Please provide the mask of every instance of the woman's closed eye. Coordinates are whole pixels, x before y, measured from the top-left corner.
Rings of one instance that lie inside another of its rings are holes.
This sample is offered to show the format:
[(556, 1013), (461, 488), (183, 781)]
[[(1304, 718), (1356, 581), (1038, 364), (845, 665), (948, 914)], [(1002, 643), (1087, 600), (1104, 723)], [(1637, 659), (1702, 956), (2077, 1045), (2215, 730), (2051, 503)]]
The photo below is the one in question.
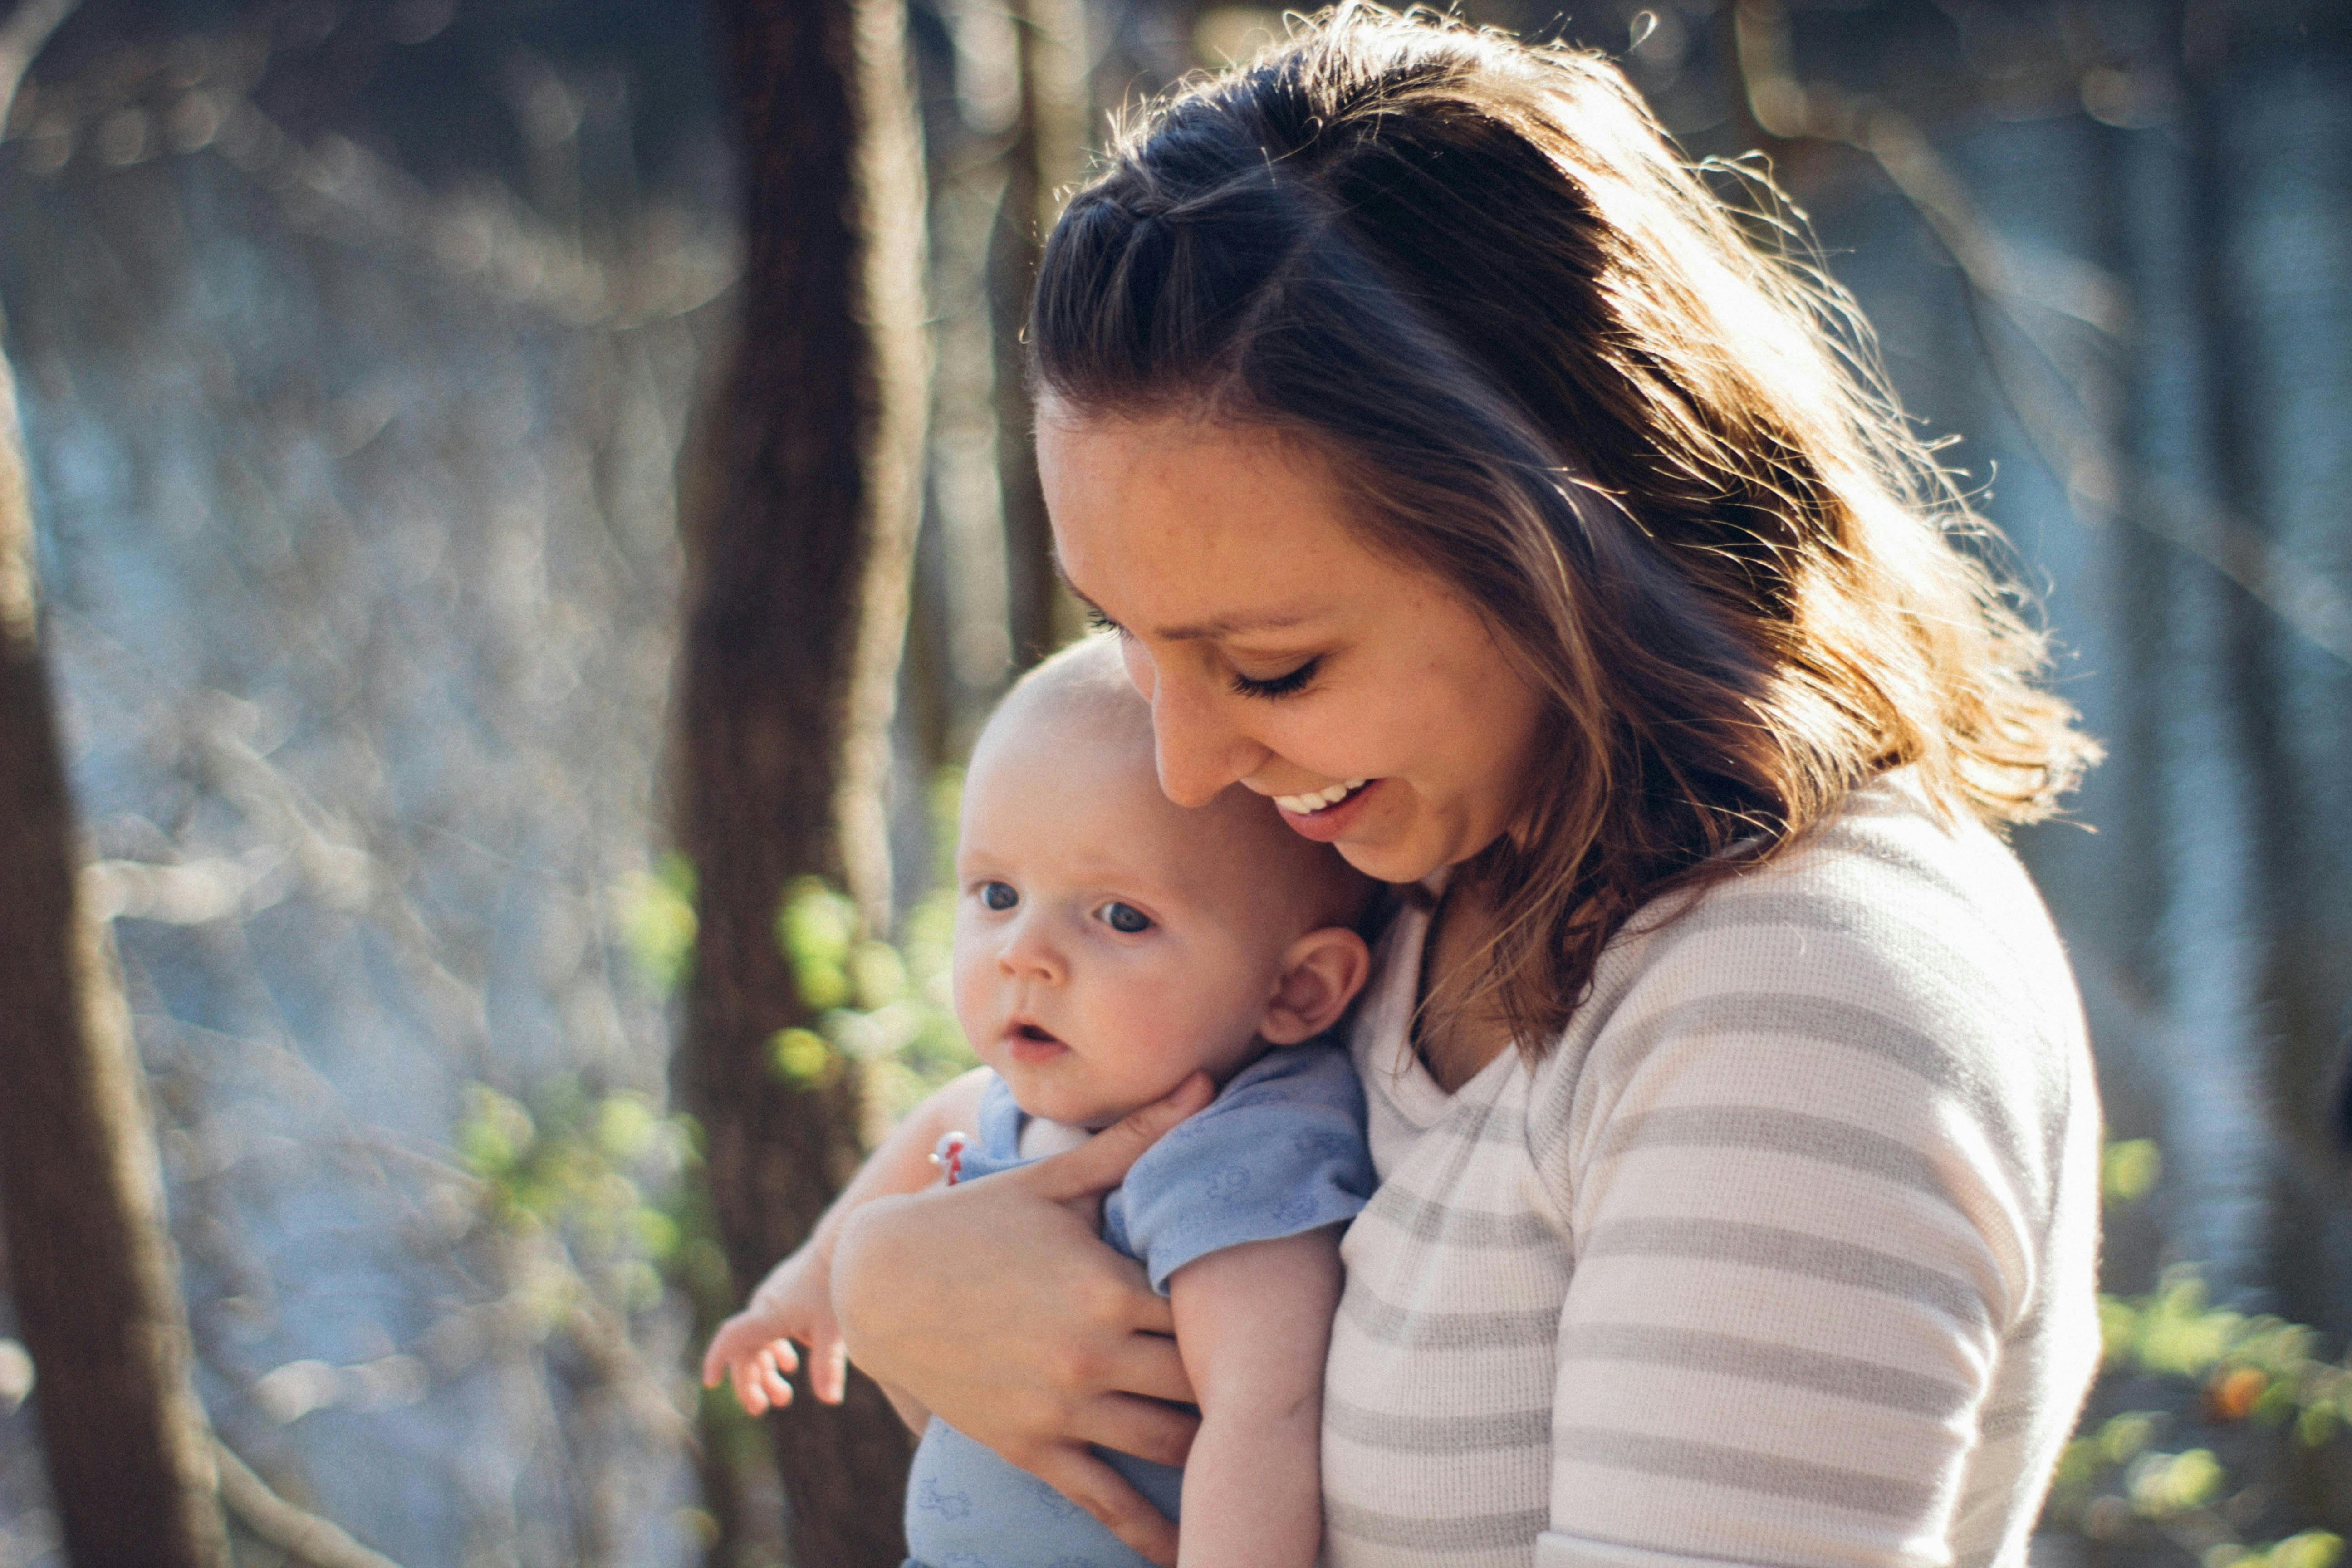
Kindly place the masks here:
[(1114, 900), (1102, 906), (1096, 911), (1097, 916), (1114, 930), (1125, 934), (1139, 934), (1150, 929), (1154, 923), (1150, 918), (1129, 904)]
[(1320, 656), (1307, 659), (1288, 671), (1270, 678), (1253, 678), (1235, 670), (1232, 678), (1232, 688), (1236, 695), (1264, 699), (1277, 699), (1293, 695), (1307, 687), (1316, 673), (1321, 661)]

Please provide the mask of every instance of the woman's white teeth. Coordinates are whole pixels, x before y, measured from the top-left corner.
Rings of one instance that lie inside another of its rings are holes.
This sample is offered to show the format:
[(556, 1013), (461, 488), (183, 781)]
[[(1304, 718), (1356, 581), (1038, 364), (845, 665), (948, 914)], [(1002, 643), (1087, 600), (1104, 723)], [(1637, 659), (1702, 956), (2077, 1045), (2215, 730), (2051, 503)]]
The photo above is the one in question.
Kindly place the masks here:
[(1364, 785), (1368, 780), (1355, 779), (1329, 786), (1318, 792), (1289, 795), (1277, 795), (1273, 797), (1279, 807), (1295, 815), (1309, 815), (1336, 804)]

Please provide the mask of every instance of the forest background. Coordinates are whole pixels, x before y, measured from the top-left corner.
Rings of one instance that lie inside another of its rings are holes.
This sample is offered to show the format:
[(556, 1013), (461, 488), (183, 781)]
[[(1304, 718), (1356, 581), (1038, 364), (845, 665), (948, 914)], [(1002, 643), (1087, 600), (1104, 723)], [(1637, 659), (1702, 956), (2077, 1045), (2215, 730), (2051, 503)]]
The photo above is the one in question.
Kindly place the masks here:
[[(698, 1340), (800, 1233), (877, 1127), (967, 1058), (940, 1005), (942, 858), (959, 756), (1006, 679), (1076, 629), (1052, 583), (1016, 342), (1035, 238), (1117, 108), (1271, 37), (1273, 11), (1171, 0), (22, 0), (0, 20), (0, 290), (16, 417), (0, 419), (0, 1563), (894, 1564), (899, 1438), (873, 1398), (751, 1422), (690, 1380)], [(2326, 1568), (2352, 1527), (2352, 16), (2316, 0), (1595, 0), (1576, 9), (1481, 0), (1469, 17), (1608, 52), (1694, 158), (1763, 157), (1874, 326), (1894, 384), (2011, 542), (2062, 648), (2057, 678), (2110, 750), (2066, 821), (2021, 835), (2083, 981), (2109, 1116), (2108, 1367), (2053, 1498), (2036, 1562)], [(79, 1144), (52, 1091), (96, 1111)]]

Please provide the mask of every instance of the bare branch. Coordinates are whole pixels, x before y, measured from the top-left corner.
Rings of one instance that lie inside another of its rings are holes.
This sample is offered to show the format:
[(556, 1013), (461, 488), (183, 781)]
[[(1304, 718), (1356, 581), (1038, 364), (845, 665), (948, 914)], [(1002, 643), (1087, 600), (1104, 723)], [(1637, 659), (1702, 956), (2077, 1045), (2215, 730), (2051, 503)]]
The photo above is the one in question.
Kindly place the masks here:
[(293, 1505), (268, 1486), (228, 1447), (215, 1439), (214, 1455), (223, 1502), (248, 1531), (314, 1568), (401, 1568), (395, 1562), (362, 1544), (334, 1522)]
[(2126, 330), (2128, 315), (2098, 279), (2060, 291), (2044, 287), (1978, 209), (1964, 184), (1911, 118), (1882, 102), (1798, 79), (1790, 58), (1787, 19), (1779, 0), (1739, 0), (1735, 16), (1738, 67), (1751, 113), (1763, 132), (1786, 140), (1811, 140), (1848, 147), (1869, 155), (1950, 254), (1973, 298), (1996, 307), (2073, 396), (2061, 396), (1978, 316), (1978, 336), (1999, 389), (2041, 458), (2063, 486), (2077, 517), (2089, 523), (2121, 519), (2199, 557), (2244, 589), (2296, 632), (2336, 658), (2352, 665), (2352, 605), (2321, 574), (2288, 557), (2261, 530), (2220, 504), (2173, 487), (2137, 486), (2125, 478), (2110, 439), (2095, 426), (2084, 357), (2053, 340), (2046, 322), (2050, 311), (2074, 318), (2112, 338)]

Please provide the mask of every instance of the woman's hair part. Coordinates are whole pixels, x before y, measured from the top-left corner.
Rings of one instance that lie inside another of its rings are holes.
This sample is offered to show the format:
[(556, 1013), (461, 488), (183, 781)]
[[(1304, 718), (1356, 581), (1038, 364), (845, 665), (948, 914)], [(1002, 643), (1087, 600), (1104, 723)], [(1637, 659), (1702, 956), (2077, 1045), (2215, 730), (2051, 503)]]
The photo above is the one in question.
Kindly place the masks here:
[(1352, 1), (1306, 21), (1256, 60), (1178, 89), (1126, 125), (1046, 241), (1032, 315), (1033, 371), (1040, 394), (1087, 417), (1185, 416), (1286, 433), (1329, 457), (1369, 544), (1436, 575), (1479, 609), (1538, 691), (1570, 765), (1533, 784), (1516, 826), (1464, 870), (1492, 887), (1503, 927), (1486, 973), (1444, 986), (1443, 1005), (1498, 1007), (1525, 1049), (1541, 1050), (1585, 993), (1603, 945), (1662, 894), (1696, 893), (1795, 842), (1869, 778), (1908, 766), (1937, 811), (2000, 825), (2044, 817), (2095, 752), (2066, 703), (2036, 686), (2047, 647), (1990, 563), (1990, 532), (1895, 405), (1858, 311), (1807, 258), (1764, 181), (1754, 210), (1731, 207), (1677, 154), (1619, 71), (1597, 56)]

